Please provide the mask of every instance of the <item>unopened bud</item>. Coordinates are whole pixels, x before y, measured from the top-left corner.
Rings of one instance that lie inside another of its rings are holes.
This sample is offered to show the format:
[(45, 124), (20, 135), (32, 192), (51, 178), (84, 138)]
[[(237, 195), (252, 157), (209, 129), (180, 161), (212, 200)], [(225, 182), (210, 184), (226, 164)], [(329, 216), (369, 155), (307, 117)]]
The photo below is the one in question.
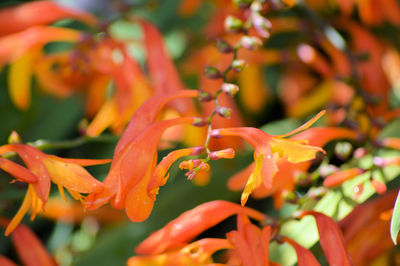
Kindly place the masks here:
[(353, 152), (353, 154), (354, 158), (359, 159), (360, 159), (367, 155), (368, 154), (368, 150), (362, 147), (358, 148)]
[(362, 174), (366, 171), (360, 168), (352, 168), (350, 169), (344, 170), (333, 174), (328, 176), (324, 181), (324, 186), (329, 187), (331, 188), (340, 186), (342, 184), (346, 181), (352, 179), (357, 176)]
[(214, 99), (213, 95), (207, 92), (201, 91), (199, 93), (199, 98), (198, 96), (199, 101), (204, 102), (208, 102), (212, 100), (213, 99)]
[(228, 95), (233, 97), (239, 90), (239, 87), (235, 84), (229, 83), (225, 83), (221, 86), (221, 90)]
[(231, 65), (233, 70), (236, 72), (240, 72), (247, 66), (247, 62), (245, 60), (239, 59), (235, 59), (237, 60), (233, 60)]
[(224, 24), (225, 30), (228, 32), (233, 32), (231, 33), (239, 32), (241, 29), (242, 31), (243, 24), (242, 20), (239, 19), (233, 16), (229, 16), (225, 18)]
[(207, 163), (201, 163), (200, 166), (200, 170), (205, 171), (209, 171), (210, 169), (210, 165)]
[(192, 123), (193, 126), (201, 127), (206, 125), (208, 123), (202, 118), (194, 118), (193, 122)]
[(270, 31), (272, 27), (272, 25), (270, 21), (258, 13), (254, 13), (251, 17), (252, 23), (254, 27), (258, 33), (261, 37), (266, 38), (270, 37)]
[(322, 165), (320, 168), (319, 172), (322, 177), (326, 177), (335, 173), (339, 171), (340, 169), (336, 166), (330, 164), (328, 165)]
[(222, 77), (222, 75), (220, 71), (216, 68), (211, 66), (207, 66), (207, 68), (206, 66), (204, 70), (204, 74), (207, 78), (214, 79), (218, 79)]
[(179, 167), (182, 171), (182, 169), (189, 170), (190, 170), (190, 171), (199, 166), (202, 162), (202, 160), (200, 159), (193, 159), (195, 160), (190, 160), (184, 161), (179, 164)]
[(218, 38), (216, 42), (216, 48), (222, 53), (229, 53), (233, 51), (233, 47), (227, 42), (221, 38)]
[(215, 129), (209, 132), (209, 136), (213, 138), (220, 138), (224, 136), (220, 134), (220, 129)]
[(231, 148), (227, 148), (227, 149), (216, 151), (211, 152), (209, 155), (209, 156), (212, 160), (216, 160), (224, 158), (225, 159), (230, 159), (234, 158), (235, 154), (235, 151)]
[(375, 190), (378, 194), (382, 194), (386, 192), (387, 189), (386, 184), (379, 180), (373, 179), (369, 182), (371, 182), (371, 184)]
[(184, 175), (187, 176), (187, 180), (192, 180), (195, 176), (196, 175), (194, 171), (192, 170), (190, 171), (189, 171)]
[(222, 107), (218, 106), (216, 109), (216, 113), (222, 117), (230, 119), (229, 118), (231, 117), (232, 109), (226, 107)]
[(9, 137), (8, 138), (8, 143), (10, 144), (14, 144), (21, 143), (22, 141), (19, 135), (16, 131), (12, 131)]
[(241, 45), (245, 48), (249, 50), (255, 50), (261, 47), (262, 46), (262, 42), (259, 38), (251, 36), (243, 36), (241, 39)]
[(189, 155), (198, 155), (204, 152), (205, 150), (204, 146), (195, 146), (197, 147), (193, 147), (192, 150), (193, 150), (191, 154)]

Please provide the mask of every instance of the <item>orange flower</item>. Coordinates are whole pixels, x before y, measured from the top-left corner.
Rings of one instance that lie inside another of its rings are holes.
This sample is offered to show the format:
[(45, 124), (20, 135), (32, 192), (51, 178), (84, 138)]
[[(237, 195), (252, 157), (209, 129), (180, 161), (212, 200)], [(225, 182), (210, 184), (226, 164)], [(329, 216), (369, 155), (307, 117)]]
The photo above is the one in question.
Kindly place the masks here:
[[(133, 221), (142, 221), (146, 219), (150, 213), (154, 204), (155, 196), (158, 186), (162, 185), (161, 181), (164, 176), (160, 177), (159, 181), (151, 181), (157, 164), (157, 146), (163, 133), (168, 128), (180, 124), (190, 124), (196, 122), (197, 118), (188, 117), (156, 122), (155, 121), (162, 108), (171, 100), (178, 98), (198, 96), (198, 92), (191, 90), (181, 90), (181, 91), (155, 96), (146, 101), (135, 113), (115, 148), (113, 161), (109, 172), (103, 183), (105, 187), (102, 191), (90, 194), (87, 198), (85, 204), (90, 209), (95, 209), (105, 204), (111, 200), (114, 207), (121, 209), (125, 207), (128, 217)], [(152, 183), (151, 191), (154, 192), (149, 194), (148, 185)], [(135, 171), (130, 170), (135, 166)], [(169, 165), (174, 162), (170, 160)]]
[[(49, 194), (51, 185), (51, 181), (57, 185), (63, 198), (64, 196), (64, 186), (74, 198), (82, 201), (82, 197), (80, 193), (89, 193), (101, 190), (103, 185), (89, 174), (82, 166), (86, 166), (106, 163), (111, 160), (70, 159), (65, 159), (52, 155), (48, 155), (30, 145), (18, 144), (12, 144), (8, 145), (4, 145), (0, 147), (0, 155), (10, 152), (14, 152), (18, 154), (27, 166), (28, 170), (24, 170), (31, 172), (30, 176), (34, 175), (38, 180), (28, 185), (28, 189), (23, 202), (19, 210), (6, 229), (5, 235), (9, 235), (14, 230), (28, 210), (32, 208), (32, 221), (43, 208), (47, 201)], [(8, 168), (7, 170), (18, 179), (24, 181), (20, 176), (21, 167), (15, 167), (14, 169)]]
[(258, 266), (269, 265), (269, 244), (271, 236), (271, 227), (269, 226), (264, 227), (262, 230), (256, 226), (251, 223), (248, 217), (238, 214), (237, 224), (238, 230), (227, 233), (227, 238), (234, 248), (232, 253), (230, 253), (230, 261), (226, 264), (231, 265), (232, 261), (236, 261), (240, 262), (240, 265), (247, 266)]
[(76, 19), (93, 26), (97, 24), (96, 18), (91, 15), (91, 14), (69, 8), (50, 1), (36, 1), (12, 7), (4, 8), (0, 10), (0, 36), (9, 34), (23, 30), (36, 25), (42, 25), (49, 24), (61, 19), (70, 18)]
[(245, 127), (239, 128), (214, 129), (210, 134), (214, 137), (223, 136), (239, 136), (247, 140), (252, 145), (255, 150), (254, 154), (255, 168), (249, 178), (242, 194), (241, 201), (243, 206), (252, 192), (263, 184), (268, 188), (272, 188), (272, 181), (274, 176), (279, 170), (276, 163), (276, 159), (284, 157), (289, 163), (298, 163), (307, 161), (313, 159), (318, 151), (324, 152), (322, 148), (306, 145), (307, 141), (299, 140), (294, 141), (283, 139), (283, 138), (297, 133), (310, 127), (318, 118), (324, 114), (324, 110), (311, 120), (300, 127), (285, 135), (274, 136), (270, 135), (259, 129), (255, 128), (249, 128)]
[(258, 211), (229, 202), (219, 200), (202, 204), (199, 206), (182, 214), (177, 218), (169, 223), (146, 239), (135, 249), (136, 253), (141, 254), (159, 254), (171, 249), (184, 245), (201, 233), (231, 216), (237, 214), (242, 214), (261, 222), (265, 219), (264, 215)]
[[(151, 182), (157, 163), (157, 146), (164, 131), (170, 127), (181, 124), (191, 124), (195, 122), (197, 118), (187, 117), (183, 117), (170, 120), (162, 121), (150, 125), (128, 143), (120, 152), (115, 154), (111, 168), (104, 182), (105, 188), (100, 192), (96, 192), (89, 195), (86, 201), (87, 208), (94, 209), (112, 200), (112, 205), (117, 208), (125, 208), (127, 214), (131, 221), (137, 222), (144, 221), (149, 215), (153, 207), (158, 186), (163, 185), (163, 176), (155, 178), (160, 181)], [(149, 194), (148, 187), (150, 183), (156, 184), (154, 188), (152, 187)], [(197, 148), (192, 148), (191, 154)], [(173, 162), (169, 161), (169, 165)]]
[(143, 266), (152, 265), (156, 266), (171, 265), (179, 266), (194, 265), (204, 265), (213, 264), (212, 257), (211, 257), (216, 251), (224, 249), (231, 249), (232, 247), (228, 240), (224, 239), (205, 238), (191, 243), (183, 247), (178, 250), (171, 251), (164, 253), (156, 255), (142, 256), (135, 256), (130, 258), (127, 263), (128, 266)]

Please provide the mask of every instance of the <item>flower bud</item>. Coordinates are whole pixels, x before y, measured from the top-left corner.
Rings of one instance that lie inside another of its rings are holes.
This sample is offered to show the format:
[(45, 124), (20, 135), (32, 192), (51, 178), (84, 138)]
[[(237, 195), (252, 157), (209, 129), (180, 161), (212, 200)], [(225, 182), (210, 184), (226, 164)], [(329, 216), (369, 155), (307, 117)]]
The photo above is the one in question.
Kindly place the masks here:
[(194, 118), (192, 125), (197, 127), (201, 127), (206, 125), (207, 124), (206, 120), (203, 119), (203, 118), (197, 117), (199, 118)]
[(216, 109), (216, 113), (222, 117), (230, 119), (232, 111), (232, 109), (226, 107), (222, 107), (218, 106)]
[(190, 171), (199, 166), (202, 162), (202, 160), (200, 159), (193, 159), (195, 160), (190, 160), (184, 161), (179, 164), (179, 168), (182, 170), (185, 169)]
[(359, 159), (360, 159), (367, 155), (368, 154), (368, 150), (362, 147), (358, 148), (353, 152), (353, 154), (354, 158)]
[(232, 16), (229, 16), (225, 18), (224, 25), (225, 29), (227, 32), (231, 32), (233, 33), (238, 32), (242, 29), (243, 25), (243, 21), (237, 18)]
[(249, 50), (255, 50), (261, 47), (262, 46), (262, 42), (259, 38), (251, 36), (243, 36), (241, 39), (241, 45), (245, 48)]
[(231, 65), (233, 70), (236, 72), (240, 72), (247, 66), (247, 62), (245, 60), (239, 59), (235, 59), (237, 60), (233, 60)]
[(328, 165), (322, 165), (320, 168), (319, 172), (322, 177), (326, 177), (335, 173), (339, 171), (339, 168), (337, 166), (330, 164)]
[(371, 182), (371, 184), (375, 190), (378, 194), (382, 194), (386, 192), (387, 189), (386, 184), (379, 180), (373, 179), (369, 182)]
[(209, 132), (209, 136), (213, 138), (221, 138), (224, 136), (220, 134), (220, 129), (215, 129)]
[(199, 96), (198, 98), (200, 102), (208, 102), (212, 100), (213, 99), (214, 99), (213, 95), (207, 92), (201, 91), (199, 92)]
[(264, 17), (257, 13), (253, 13), (251, 17), (252, 23), (254, 27), (258, 33), (261, 37), (266, 38), (270, 37), (270, 31), (272, 27), (272, 25), (270, 21)]
[(225, 83), (221, 86), (221, 90), (228, 95), (233, 97), (239, 90), (239, 87), (235, 84), (229, 83)]
[(9, 144), (13, 144), (22, 143), (22, 141), (19, 135), (16, 131), (12, 131), (9, 137), (8, 138), (8, 142)]
[(344, 170), (333, 174), (328, 176), (324, 181), (324, 186), (329, 187), (331, 188), (340, 186), (344, 182), (364, 173), (365, 172), (363, 169), (359, 168), (353, 168), (345, 170)]
[(184, 175), (187, 176), (187, 180), (191, 180), (194, 179), (194, 178), (196, 174), (193, 170), (189, 171)]
[(222, 77), (222, 75), (220, 71), (216, 68), (211, 66), (206, 66), (208, 67), (205, 67), (204, 71), (204, 75), (208, 78), (213, 79), (217, 79)]
[(218, 38), (216, 42), (216, 48), (222, 53), (229, 53), (233, 51), (233, 47), (227, 42), (221, 38)]
[(230, 159), (234, 158), (235, 154), (235, 151), (231, 148), (227, 148), (227, 149), (216, 151), (211, 152), (209, 155), (209, 156), (212, 160), (216, 160), (224, 158), (226, 159)]
[(189, 155), (198, 155), (204, 152), (205, 150), (204, 146), (197, 146), (192, 148), (193, 150), (191, 154)]

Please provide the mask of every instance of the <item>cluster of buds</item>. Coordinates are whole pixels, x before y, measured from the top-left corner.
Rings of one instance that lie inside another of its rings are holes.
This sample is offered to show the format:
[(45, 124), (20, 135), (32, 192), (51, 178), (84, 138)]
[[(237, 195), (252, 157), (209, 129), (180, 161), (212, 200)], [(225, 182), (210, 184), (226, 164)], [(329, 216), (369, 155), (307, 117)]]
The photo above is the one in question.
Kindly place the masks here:
[(188, 171), (185, 175), (185, 177), (186, 175), (188, 180), (192, 180), (196, 175), (197, 172), (200, 171), (204, 171), (208, 172), (210, 169), (210, 168), (209, 164), (205, 162), (201, 159), (192, 159), (194, 160), (189, 160), (181, 162), (179, 166), (180, 169), (183, 170), (188, 170)]

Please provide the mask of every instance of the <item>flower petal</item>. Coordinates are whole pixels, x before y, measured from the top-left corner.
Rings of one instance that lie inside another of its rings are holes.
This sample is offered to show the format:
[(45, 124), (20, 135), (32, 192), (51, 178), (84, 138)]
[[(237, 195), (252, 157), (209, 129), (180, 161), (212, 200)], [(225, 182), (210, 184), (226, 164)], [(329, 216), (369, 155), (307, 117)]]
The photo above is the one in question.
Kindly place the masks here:
[(295, 250), (297, 255), (298, 265), (301, 266), (319, 266), (320, 264), (312, 253), (312, 252), (302, 246), (293, 240), (287, 237), (282, 237), (282, 241), (289, 243)]
[(54, 183), (59, 184), (73, 191), (81, 193), (89, 193), (99, 191), (103, 188), (103, 184), (94, 178), (82, 167), (77, 164), (68, 161), (56, 156), (48, 155), (43, 161)]
[(17, 180), (28, 183), (33, 183), (37, 182), (38, 178), (30, 171), (24, 167), (9, 160), (0, 157), (0, 169), (4, 170), (5, 171), (14, 176)]
[(27, 3), (13, 7), (4, 8), (0, 10), (0, 36), (1, 36), (20, 31), (36, 25), (40, 25), (49, 24), (58, 20), (70, 18), (76, 19), (93, 26), (97, 24), (96, 19), (89, 13), (87, 13), (62, 6), (54, 2), (48, 1), (37, 1), (33, 2)]
[(52, 257), (49, 254), (46, 249), (40, 241), (30, 229), (23, 225), (19, 225), (15, 230), (11, 236), (14, 245), (18, 254), (22, 261), (24, 265), (31, 266), (41, 265), (42, 266), (55, 266), (56, 264)]
[(141, 254), (159, 254), (171, 248), (177, 247), (191, 240), (202, 232), (235, 214), (243, 214), (260, 221), (264, 220), (264, 215), (258, 211), (229, 202), (219, 200), (205, 203), (197, 207), (182, 214), (177, 218), (169, 223), (146, 239), (135, 249), (136, 253)]
[(21, 56), (29, 50), (36, 47), (40, 47), (49, 42), (53, 42), (57, 41), (62, 42), (75, 42), (79, 40), (82, 36), (80, 32), (72, 29), (51, 27), (41, 26), (35, 26), (20, 32), (8, 35), (0, 39), (0, 66), (11, 61), (15, 60)]
[(344, 242), (343, 236), (337, 224), (329, 217), (321, 213), (313, 211), (306, 211), (300, 216), (310, 215), (314, 216), (317, 226), (320, 239), (320, 244), (326, 256), (327, 260), (330, 265), (341, 265), (345, 266), (348, 265), (352, 265), (350, 257), (346, 249)]

